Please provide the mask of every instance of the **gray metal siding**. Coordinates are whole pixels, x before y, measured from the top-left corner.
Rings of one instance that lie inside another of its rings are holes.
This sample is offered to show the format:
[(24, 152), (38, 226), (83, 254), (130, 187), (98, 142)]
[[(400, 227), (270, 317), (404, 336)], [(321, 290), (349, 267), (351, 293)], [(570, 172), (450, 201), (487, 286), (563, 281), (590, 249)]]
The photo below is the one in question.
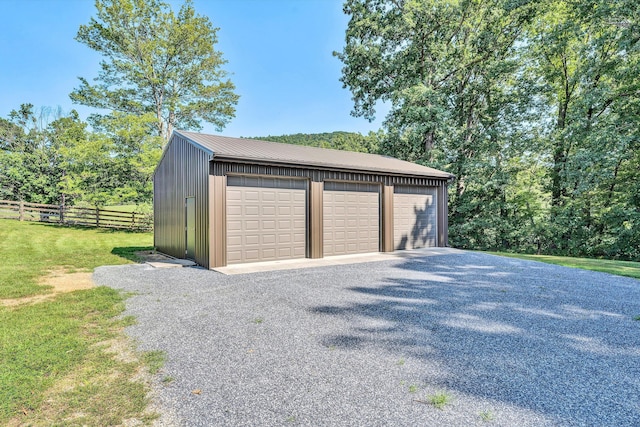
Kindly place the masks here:
[(157, 250), (178, 258), (185, 258), (186, 250), (186, 216), (185, 201), (187, 197), (195, 197), (195, 261), (204, 267), (209, 268), (209, 241), (208, 206), (209, 200), (208, 187), (209, 165), (209, 154), (178, 135), (174, 134), (164, 152), (161, 160), (153, 176), (154, 188), (154, 244)]
[(386, 185), (440, 186), (447, 186), (447, 180), (442, 178), (416, 177), (411, 177), (396, 175), (390, 175), (370, 173), (365, 173), (331, 170), (326, 170), (292, 166), (284, 166), (268, 165), (252, 163), (242, 163), (223, 161), (214, 159), (212, 166), (212, 174), (220, 176), (229, 174), (252, 175), (308, 178), (315, 182), (330, 181), (356, 181), (366, 183), (382, 183)]

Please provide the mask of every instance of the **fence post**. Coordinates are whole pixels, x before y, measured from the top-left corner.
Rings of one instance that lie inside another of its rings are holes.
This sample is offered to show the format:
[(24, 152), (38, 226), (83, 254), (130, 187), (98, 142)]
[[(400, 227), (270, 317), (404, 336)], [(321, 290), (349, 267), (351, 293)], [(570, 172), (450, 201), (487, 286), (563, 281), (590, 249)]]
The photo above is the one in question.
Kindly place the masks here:
[(24, 219), (24, 201), (22, 200), (20, 200), (19, 205), (19, 221), (23, 221)]
[(62, 205), (59, 205), (59, 220), (60, 224), (64, 224), (64, 204), (60, 204)]
[(99, 227), (100, 212), (98, 207), (97, 206), (95, 210), (96, 214), (96, 227)]

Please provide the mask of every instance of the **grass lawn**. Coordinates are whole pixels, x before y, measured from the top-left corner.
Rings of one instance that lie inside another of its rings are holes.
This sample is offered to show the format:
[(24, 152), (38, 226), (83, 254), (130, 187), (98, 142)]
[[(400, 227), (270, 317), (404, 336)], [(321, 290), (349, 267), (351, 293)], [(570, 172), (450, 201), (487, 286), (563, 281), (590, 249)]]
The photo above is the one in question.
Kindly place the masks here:
[(64, 268), (70, 271), (91, 271), (96, 267), (102, 265), (115, 265), (129, 263), (134, 251), (150, 249), (153, 243), (153, 237), (151, 233), (116, 231), (108, 229), (78, 228), (33, 222), (21, 222), (14, 220), (0, 220), (0, 256), (2, 260), (0, 267), (0, 298), (15, 298), (47, 292), (46, 288), (38, 285), (38, 279), (52, 269)]
[(138, 205), (134, 204), (130, 204), (128, 205), (112, 205), (104, 206), (104, 208), (102, 209), (108, 210), (124, 212), (140, 212), (142, 208)]
[(621, 261), (600, 259), (578, 258), (543, 255), (536, 255), (518, 254), (502, 252), (487, 252), (492, 254), (509, 257), (537, 261), (564, 266), (608, 273), (621, 276), (625, 276), (640, 279), (640, 262)]
[[(108, 287), (95, 287), (90, 289), (56, 294), (47, 299), (12, 305), (0, 304), (0, 425), (119, 425), (128, 419), (136, 419), (148, 424), (154, 416), (146, 413), (148, 385), (142, 380), (136, 380), (145, 369), (144, 356), (133, 351), (122, 330), (134, 320), (130, 318), (118, 318), (124, 308), (123, 295)], [(129, 263), (135, 250), (151, 249), (152, 234), (77, 228), (0, 219), (0, 299), (6, 300), (51, 293), (50, 288), (38, 285), (38, 280), (52, 270), (89, 271), (100, 265)]]

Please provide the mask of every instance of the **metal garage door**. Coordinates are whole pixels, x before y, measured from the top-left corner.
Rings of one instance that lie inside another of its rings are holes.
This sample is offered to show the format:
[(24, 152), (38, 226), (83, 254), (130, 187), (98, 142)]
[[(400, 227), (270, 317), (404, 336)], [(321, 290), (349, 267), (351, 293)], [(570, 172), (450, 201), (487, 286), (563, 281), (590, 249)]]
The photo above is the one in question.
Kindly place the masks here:
[(379, 185), (369, 184), (325, 182), (323, 197), (323, 252), (324, 256), (360, 253), (379, 252)]
[(398, 250), (437, 246), (437, 230), (436, 187), (429, 187), (395, 186), (393, 206), (394, 214), (394, 249)]
[(257, 177), (229, 176), (227, 180), (227, 264), (301, 258), (306, 257), (306, 181), (291, 179), (277, 179)]

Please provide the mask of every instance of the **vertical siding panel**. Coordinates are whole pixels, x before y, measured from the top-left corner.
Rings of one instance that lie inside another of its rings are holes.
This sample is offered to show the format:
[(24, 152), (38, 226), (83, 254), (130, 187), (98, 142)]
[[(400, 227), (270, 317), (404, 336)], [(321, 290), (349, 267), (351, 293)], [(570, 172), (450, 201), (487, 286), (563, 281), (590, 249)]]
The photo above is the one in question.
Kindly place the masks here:
[(210, 188), (210, 195), (211, 199), (210, 204), (210, 259), (209, 268), (227, 266), (226, 247), (226, 226), (227, 222), (226, 217), (226, 186), (227, 188), (226, 176), (213, 175), (209, 178)]
[(394, 193), (394, 186), (384, 185), (382, 193), (382, 221), (381, 219), (382, 227), (382, 252), (394, 252), (394, 207), (393, 203)]
[(208, 188), (209, 154), (191, 144), (181, 137), (174, 135), (168, 145), (154, 174), (154, 243), (158, 251), (179, 258), (184, 258), (186, 249), (186, 235), (185, 230), (186, 220), (185, 201), (186, 197), (196, 197), (196, 263), (208, 268), (209, 264), (209, 240), (208, 209), (209, 201)]
[(308, 207), (309, 223), (309, 258), (322, 258), (323, 254), (323, 182), (311, 181), (309, 189), (309, 198), (310, 202)]

